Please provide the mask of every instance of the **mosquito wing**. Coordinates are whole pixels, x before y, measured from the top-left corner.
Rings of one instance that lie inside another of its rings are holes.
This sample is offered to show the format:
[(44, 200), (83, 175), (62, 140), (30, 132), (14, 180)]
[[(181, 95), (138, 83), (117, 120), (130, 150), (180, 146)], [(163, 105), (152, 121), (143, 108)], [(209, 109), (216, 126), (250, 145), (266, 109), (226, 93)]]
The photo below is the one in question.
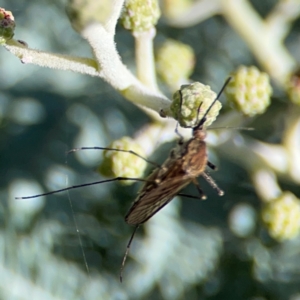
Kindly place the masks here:
[(185, 178), (179, 177), (166, 180), (162, 182), (155, 187), (145, 193), (139, 195), (131, 207), (129, 211), (125, 217), (125, 221), (130, 225), (136, 225), (141, 224), (145, 222), (149, 219), (172, 200), (179, 192), (182, 189), (192, 181), (191, 177), (185, 176)]
[(141, 224), (145, 222), (172, 200), (176, 195), (176, 194), (193, 180), (191, 177), (183, 172), (180, 164), (175, 164), (170, 168), (169, 168), (163, 172), (159, 169), (156, 170), (146, 179), (150, 181), (146, 183), (141, 190), (138, 196), (132, 205), (129, 211), (125, 217), (126, 222), (131, 225), (136, 225)]
[(204, 172), (207, 161), (206, 148), (205, 143), (200, 139), (193, 138), (188, 141), (178, 148), (172, 151), (170, 156), (161, 167), (154, 170), (147, 179), (138, 196), (132, 205), (129, 211), (125, 217), (126, 222), (131, 225), (136, 225), (144, 223), (174, 198), (179, 192), (182, 189), (194, 179)]

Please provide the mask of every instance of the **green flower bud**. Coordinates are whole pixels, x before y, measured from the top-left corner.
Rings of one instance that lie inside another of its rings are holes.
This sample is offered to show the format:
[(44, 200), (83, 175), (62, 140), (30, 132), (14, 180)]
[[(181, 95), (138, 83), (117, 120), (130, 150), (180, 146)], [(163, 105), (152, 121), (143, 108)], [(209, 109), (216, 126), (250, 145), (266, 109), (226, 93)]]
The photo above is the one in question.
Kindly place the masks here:
[(242, 113), (247, 116), (253, 116), (257, 114), (261, 114), (265, 112), (266, 108), (270, 105), (270, 97), (272, 93), (272, 88), (270, 84), (269, 76), (265, 73), (261, 72), (254, 66), (250, 67), (240, 66), (238, 70), (231, 75), (232, 79), (227, 86), (225, 90), (226, 95), (229, 102), (233, 104), (236, 109)]
[(168, 40), (158, 49), (156, 57), (156, 64), (157, 72), (163, 81), (170, 86), (177, 86), (189, 77), (192, 73), (194, 69), (195, 61), (195, 57), (193, 49), (189, 46), (180, 42), (172, 40)]
[[(199, 82), (196, 82), (189, 85), (183, 85), (180, 90), (175, 92), (173, 96), (173, 101), (170, 107), (172, 113), (174, 118), (179, 122), (180, 126), (185, 127), (193, 127), (197, 125), (207, 111), (210, 106), (217, 96), (209, 87), (204, 85)], [(220, 102), (217, 100), (206, 116), (207, 120), (204, 124), (206, 127), (212, 124), (216, 118), (222, 106)]]
[(6, 43), (6, 41), (11, 39), (14, 35), (14, 31), (16, 24), (15, 26), (14, 18), (11, 12), (6, 10), (2, 8), (0, 8), (0, 45), (2, 45)]
[(291, 239), (297, 236), (300, 230), (300, 200), (293, 194), (289, 192), (284, 192), (276, 199), (267, 204), (265, 208), (262, 213), (262, 218), (268, 229), (270, 235), (275, 239), (280, 241), (284, 240)]
[(122, 23), (125, 28), (134, 32), (147, 32), (153, 28), (156, 24), (161, 14), (159, 6), (157, 0), (126, 0), (121, 18)]
[(286, 83), (286, 90), (289, 97), (292, 102), (297, 105), (300, 105), (300, 69), (290, 76), (290, 77)]
[(80, 32), (88, 25), (94, 22), (103, 24), (108, 20), (112, 13), (113, 9), (113, 4), (111, 0), (103, 0), (99, 1), (91, 0), (69, 0), (66, 9), (66, 11), (73, 28), (78, 32)]
[[(103, 175), (109, 177), (120, 177), (141, 178), (147, 165), (146, 161), (139, 157), (131, 153), (109, 150), (105, 150), (103, 153), (103, 161), (99, 168), (99, 172)], [(129, 137), (124, 137), (120, 139), (113, 142), (109, 145), (109, 148), (119, 149), (128, 151), (130, 150), (142, 156), (145, 155), (144, 151), (134, 140)], [(135, 181), (125, 180), (121, 184), (130, 185)]]

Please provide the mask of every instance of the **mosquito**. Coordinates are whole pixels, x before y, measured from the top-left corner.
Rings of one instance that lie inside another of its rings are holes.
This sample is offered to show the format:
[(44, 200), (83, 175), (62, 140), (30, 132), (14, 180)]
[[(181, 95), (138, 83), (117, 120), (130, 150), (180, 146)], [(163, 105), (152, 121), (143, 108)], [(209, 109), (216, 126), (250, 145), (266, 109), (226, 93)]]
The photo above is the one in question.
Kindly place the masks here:
[[(130, 153), (143, 159), (148, 163), (155, 165), (156, 167), (146, 179), (138, 178), (119, 177), (88, 183), (73, 186), (37, 195), (21, 197), (16, 197), (16, 199), (27, 199), (39, 197), (82, 187), (94, 185), (108, 182), (129, 180), (145, 182), (125, 216), (125, 222), (130, 225), (135, 226), (134, 230), (127, 245), (120, 269), (120, 280), (122, 283), (123, 277), (123, 271), (133, 238), (139, 227), (148, 220), (171, 201), (177, 195), (191, 198), (202, 199), (206, 199), (205, 195), (197, 181), (197, 177), (202, 176), (217, 192), (220, 197), (225, 194), (218, 186), (210, 175), (206, 172), (206, 165), (214, 171), (217, 167), (208, 160), (205, 140), (206, 136), (204, 125), (209, 112), (221, 95), (231, 78), (229, 77), (226, 81), (215, 99), (211, 104), (201, 119), (197, 121), (195, 126), (190, 126), (192, 129), (192, 136), (189, 140), (185, 141), (178, 131), (178, 124), (175, 131), (180, 137), (177, 147), (171, 150), (170, 155), (161, 166), (146, 159), (134, 151), (111, 148), (97, 147), (85, 147), (72, 149), (68, 153), (80, 150), (107, 150), (125, 152)], [(194, 196), (181, 193), (179, 192), (190, 183), (194, 184), (198, 190), (199, 196)], [(197, 116), (199, 116), (202, 102), (198, 108)]]

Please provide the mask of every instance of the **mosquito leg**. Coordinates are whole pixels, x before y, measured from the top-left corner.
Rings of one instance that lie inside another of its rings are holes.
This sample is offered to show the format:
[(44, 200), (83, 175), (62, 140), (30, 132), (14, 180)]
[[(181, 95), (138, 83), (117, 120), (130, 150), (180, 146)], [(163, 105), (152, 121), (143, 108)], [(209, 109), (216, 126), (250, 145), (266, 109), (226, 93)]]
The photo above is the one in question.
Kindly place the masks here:
[(142, 159), (148, 163), (153, 165), (159, 168), (161, 167), (160, 165), (147, 159), (135, 152), (131, 150), (126, 150), (114, 148), (102, 147), (81, 147), (79, 148), (75, 148), (68, 151), (67, 154), (69, 154), (77, 151), (86, 150), (104, 150), (115, 151), (129, 153), (134, 155)]
[(217, 190), (219, 196), (223, 196), (224, 195), (224, 191), (220, 189), (216, 183), (210, 175), (209, 175), (205, 172), (204, 171), (201, 175), (213, 188)]
[(194, 178), (193, 182), (196, 187), (199, 194), (199, 196), (196, 196), (182, 193), (178, 193), (177, 195), (189, 198), (196, 199), (205, 200), (207, 198), (203, 191), (200, 187), (198, 182)]
[(179, 193), (176, 195), (188, 198), (196, 199), (201, 200), (202, 200), (204, 199), (198, 196), (191, 195), (182, 193)]
[(200, 197), (198, 198), (204, 200), (207, 198), (200, 186), (196, 179), (193, 179), (193, 182), (197, 189)]
[(83, 187), (100, 184), (103, 183), (118, 181), (127, 180), (132, 180), (136, 181), (149, 182), (147, 179), (135, 178), (119, 177), (114, 178), (105, 180), (104, 180), (88, 183), (77, 185), (72, 186), (65, 188), (57, 190), (31, 196), (19, 197), (15, 197), (15, 199), (28, 199), (35, 198), (39, 197), (53, 194), (69, 190)]
[(139, 227), (139, 225), (136, 225), (133, 232), (127, 245), (126, 251), (121, 265), (120, 274), (120, 282), (122, 282), (123, 278), (122, 274), (124, 269), (126, 260), (129, 253), (130, 247), (133, 239), (136, 232)]
[(214, 164), (209, 161), (207, 161), (207, 166), (211, 168), (212, 170), (216, 170), (217, 168)]
[(184, 140), (184, 138), (180, 133), (178, 129), (178, 127), (179, 123), (177, 122), (175, 130), (175, 132), (179, 137), (178, 144), (181, 145), (183, 144)]

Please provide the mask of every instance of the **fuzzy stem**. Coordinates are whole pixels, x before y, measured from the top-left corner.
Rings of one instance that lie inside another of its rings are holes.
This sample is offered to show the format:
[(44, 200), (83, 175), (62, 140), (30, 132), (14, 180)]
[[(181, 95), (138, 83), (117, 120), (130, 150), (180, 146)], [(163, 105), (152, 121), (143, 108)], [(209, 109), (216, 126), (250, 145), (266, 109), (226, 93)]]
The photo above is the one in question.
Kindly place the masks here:
[(252, 178), (256, 191), (260, 198), (262, 200), (265, 202), (269, 202), (278, 197), (282, 192), (276, 180), (276, 176), (275, 175), (271, 170), (265, 169), (260, 169), (252, 174)]
[(36, 50), (28, 48), (22, 44), (15, 40), (11, 39), (7, 43), (4, 47), (10, 52), (20, 59), (22, 63), (29, 63), (44, 67), (47, 67), (53, 69), (73, 71), (78, 73), (85, 74), (92, 76), (101, 76), (101, 71), (98, 70), (97, 62), (95, 60), (88, 58), (77, 57), (66, 55), (57, 54)]
[(282, 40), (288, 35), (291, 24), (300, 14), (300, 5), (299, 0), (293, 0), (285, 1), (280, 0), (276, 5), (270, 13), (265, 20), (265, 24), (269, 32), (273, 34), (273, 37), (277, 39)]
[(153, 39), (156, 33), (155, 28), (153, 28), (147, 32), (139, 33), (134, 33), (135, 41), (135, 48), (136, 52), (135, 53), (137, 69), (137, 76), (141, 82), (153, 90), (158, 90), (157, 86), (155, 70), (155, 65), (153, 49)]
[[(172, 17), (168, 17), (168, 24), (177, 27), (182, 27), (193, 26), (197, 24), (202, 21), (206, 20), (214, 15), (221, 13), (221, 9), (220, 0), (201, 0), (193, 3), (190, 7), (183, 11), (180, 15)], [(170, 5), (173, 5), (171, 1), (170, 0)]]
[(228, 141), (222, 145), (220, 145), (220, 151), (229, 158), (245, 168), (250, 172), (254, 172), (262, 168), (270, 169), (278, 174), (282, 174), (287, 175), (289, 170), (288, 169), (288, 162), (289, 164), (288, 154), (286, 150), (283, 146), (279, 145), (274, 145), (261, 142), (257, 141), (253, 139), (249, 138), (238, 137), (238, 133), (235, 138), (236, 140), (240, 139), (243, 143), (232, 143), (232, 141)]
[[(104, 25), (105, 29), (110, 33), (113, 35), (115, 34), (116, 25), (121, 13), (122, 8), (124, 4), (124, 0), (107, 0), (111, 2), (110, 4), (113, 9), (111, 14)], [(94, 0), (89, 0), (92, 1), (96, 1)]]
[(299, 184), (300, 182), (300, 108), (296, 106), (292, 106), (290, 110), (288, 116), (286, 119), (286, 129), (283, 136), (283, 144), (286, 149), (289, 161), (288, 164), (289, 174), (293, 180)]
[(83, 30), (82, 35), (89, 43), (93, 50), (95, 56), (102, 71), (101, 74), (103, 79), (105, 80), (129, 100), (139, 105), (145, 106), (159, 112), (166, 109), (167, 114), (169, 112), (170, 100), (159, 92), (151, 90), (143, 85), (127, 68), (122, 62), (116, 49), (114, 39), (112, 35), (106, 31), (102, 25), (94, 23), (88, 26)]

